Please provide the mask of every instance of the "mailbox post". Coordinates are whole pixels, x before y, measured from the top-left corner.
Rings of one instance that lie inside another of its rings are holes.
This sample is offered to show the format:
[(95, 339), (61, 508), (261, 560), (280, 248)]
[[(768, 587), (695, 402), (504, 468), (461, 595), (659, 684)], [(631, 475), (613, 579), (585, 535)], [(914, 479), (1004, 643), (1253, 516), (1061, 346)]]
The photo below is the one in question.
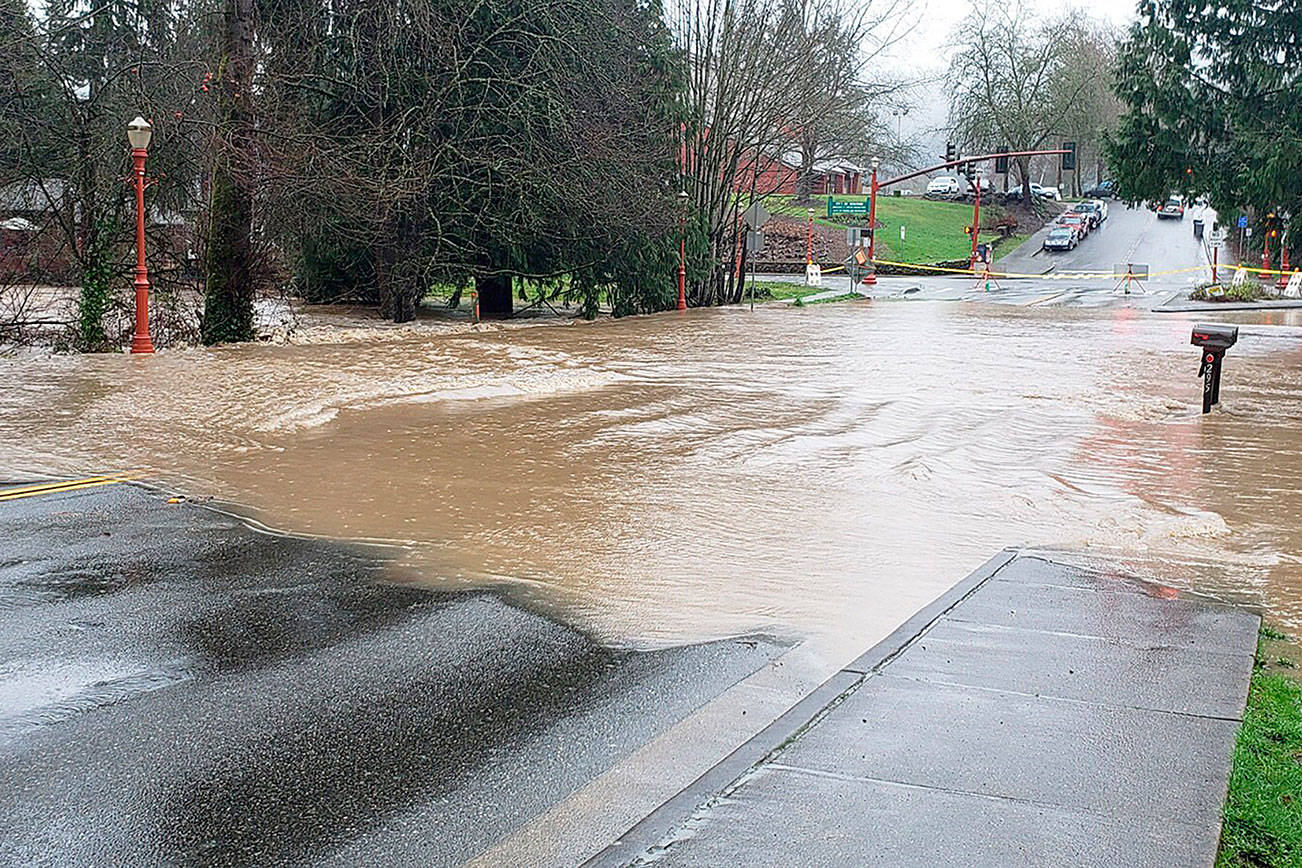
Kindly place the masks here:
[(1209, 413), (1213, 405), (1219, 403), (1219, 393), (1223, 358), (1227, 349), (1237, 342), (1237, 326), (1213, 324), (1196, 324), (1193, 329), (1190, 343), (1202, 348), (1202, 354), (1199, 375), (1203, 382), (1203, 414)]

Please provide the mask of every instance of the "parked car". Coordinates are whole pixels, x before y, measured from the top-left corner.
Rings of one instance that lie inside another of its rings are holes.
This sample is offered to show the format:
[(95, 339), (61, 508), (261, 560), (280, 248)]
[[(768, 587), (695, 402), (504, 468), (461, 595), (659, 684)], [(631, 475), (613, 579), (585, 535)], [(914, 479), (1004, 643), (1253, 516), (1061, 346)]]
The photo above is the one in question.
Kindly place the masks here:
[(1078, 243), (1078, 239), (1075, 229), (1069, 226), (1056, 226), (1049, 231), (1042, 244), (1043, 250), (1070, 250), (1075, 249)]
[(1066, 226), (1074, 228), (1081, 239), (1085, 238), (1089, 234), (1090, 228), (1089, 216), (1068, 212), (1062, 215), (1055, 221), (1056, 225)]
[(1099, 199), (1092, 199), (1091, 202), (1098, 210), (1100, 214), (1100, 221), (1107, 221), (1109, 209), (1106, 201)]
[(1113, 180), (1103, 180), (1090, 189), (1086, 190), (1084, 194), (1087, 198), (1098, 199), (1103, 199), (1116, 198), (1117, 194), (1116, 182)]
[(1102, 223), (1102, 216), (1098, 209), (1090, 202), (1080, 202), (1073, 205), (1066, 213), (1072, 213), (1084, 216), (1087, 220), (1091, 230), (1097, 228)]
[(928, 184), (925, 196), (932, 198), (948, 198), (959, 195), (963, 189), (957, 177), (943, 175), (932, 179)]
[(1185, 208), (1184, 202), (1182, 196), (1174, 195), (1169, 197), (1163, 205), (1158, 210), (1157, 215), (1159, 219), (1183, 219)]
[[(1045, 187), (1033, 182), (1030, 184), (1032, 195), (1045, 199), (1060, 201), (1061, 197), (1060, 193), (1056, 187)], [(1011, 199), (1020, 198), (1022, 195), (1022, 187), (1019, 185), (1009, 189), (1006, 194), (1006, 198)]]

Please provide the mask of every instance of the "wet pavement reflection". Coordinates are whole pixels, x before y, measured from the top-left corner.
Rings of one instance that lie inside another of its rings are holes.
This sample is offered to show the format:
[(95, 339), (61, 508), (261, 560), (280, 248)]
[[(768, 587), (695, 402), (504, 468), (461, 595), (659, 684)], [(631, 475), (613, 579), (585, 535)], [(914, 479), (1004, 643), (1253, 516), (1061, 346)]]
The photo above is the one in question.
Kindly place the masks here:
[(1215, 319), (1240, 323), (1240, 341), (1227, 357), (1221, 409), (1199, 417), (1198, 356), (1188, 342), (1193, 315), (1156, 315), (1130, 307), (1070, 310), (980, 304), (881, 302), (706, 311), (623, 320), (437, 334), (356, 332), (330, 343), (179, 350), (144, 359), (116, 356), (19, 357), (0, 361), (0, 466), (8, 477), (140, 469), (146, 477), (186, 492), (236, 503), (269, 525), (300, 533), (399, 544), (403, 561), (433, 587), (500, 585), (612, 643), (663, 645), (752, 632), (839, 638), (861, 648), (1006, 544), (1048, 547), (1107, 557), (1161, 581), (1259, 605), (1284, 626), (1302, 625), (1302, 316), (1297, 312), (1223, 314)]

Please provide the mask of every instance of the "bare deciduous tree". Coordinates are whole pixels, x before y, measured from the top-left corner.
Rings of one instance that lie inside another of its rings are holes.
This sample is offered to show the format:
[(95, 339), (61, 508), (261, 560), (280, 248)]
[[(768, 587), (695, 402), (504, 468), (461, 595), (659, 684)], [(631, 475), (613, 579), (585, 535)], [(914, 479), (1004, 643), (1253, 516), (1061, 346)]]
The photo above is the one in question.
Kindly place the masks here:
[[(1081, 113), (1082, 97), (1100, 87), (1107, 88), (1106, 72), (1099, 69), (1094, 77), (1072, 57), (1063, 33), (1080, 31), (1080, 20), (1074, 16), (1055, 22), (1038, 21), (1019, 3), (1008, 4), (988, 3), (980, 7), (962, 23), (957, 38), (958, 50), (950, 65), (951, 124), (959, 140), (969, 148), (990, 149), (1006, 144), (1018, 150), (1044, 149), (1075, 125)], [(1025, 199), (1030, 202), (1030, 158), (1015, 160)]]

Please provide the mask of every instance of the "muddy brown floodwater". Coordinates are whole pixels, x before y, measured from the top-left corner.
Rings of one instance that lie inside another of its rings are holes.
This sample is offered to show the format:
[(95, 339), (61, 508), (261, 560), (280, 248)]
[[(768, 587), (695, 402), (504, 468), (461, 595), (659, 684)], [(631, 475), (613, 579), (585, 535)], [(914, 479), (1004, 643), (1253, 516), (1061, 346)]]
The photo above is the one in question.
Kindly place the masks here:
[(916, 302), (713, 310), (605, 322), (444, 334), (355, 332), (334, 343), (179, 350), (144, 359), (118, 356), (19, 357), (0, 361), (0, 466), (8, 477), (130, 470), (187, 493), (239, 503), (270, 526), (297, 532), (394, 543), (421, 582), (500, 586), (612, 642), (657, 645), (756, 631), (821, 638), (849, 654), (862, 649), (1003, 546), (1029, 544), (1102, 557), (1166, 582), (1261, 606), (1286, 627), (1302, 625), (1302, 319), (1283, 315), (1241, 315), (1241, 341), (1228, 355), (1221, 410), (1198, 416), (1197, 352), (1188, 345), (1191, 319), (1120, 309), (1077, 311)]

